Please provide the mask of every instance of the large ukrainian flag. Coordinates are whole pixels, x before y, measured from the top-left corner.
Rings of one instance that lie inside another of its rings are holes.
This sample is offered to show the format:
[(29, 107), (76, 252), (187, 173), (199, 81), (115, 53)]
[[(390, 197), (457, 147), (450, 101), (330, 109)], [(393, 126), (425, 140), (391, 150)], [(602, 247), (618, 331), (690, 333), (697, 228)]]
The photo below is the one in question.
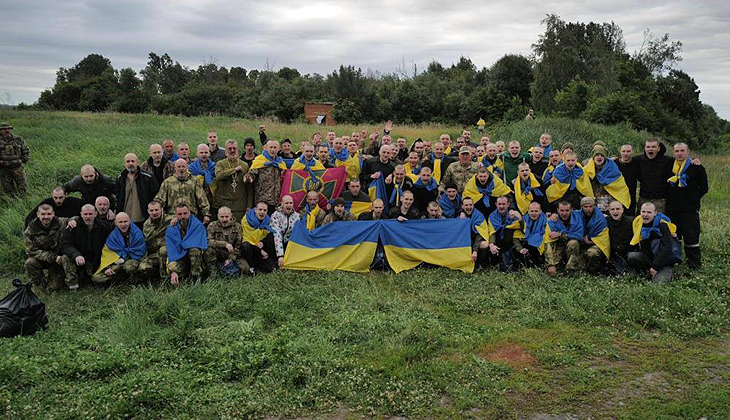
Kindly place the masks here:
[(381, 220), (382, 227), (380, 237), (385, 249), (386, 256), (389, 264), (396, 273), (413, 268), (423, 262), (469, 273), (473, 272), (474, 264), (471, 257), (470, 219), (456, 219), (428, 220), (410, 220), (402, 223), (396, 220)]
[(546, 194), (549, 202), (554, 202), (560, 199), (570, 190), (577, 189), (583, 196), (594, 197), (592, 187), (590, 183), (590, 179), (580, 164), (576, 164), (572, 171), (567, 169), (564, 163), (556, 167), (552, 177), (557, 181), (547, 187)]
[(613, 160), (607, 158), (601, 170), (597, 174), (593, 158), (583, 168), (588, 177), (592, 179), (596, 178), (598, 181), (611, 196), (622, 204), (626, 208), (630, 207), (631, 200), (630, 193), (624, 178), (617, 165)]
[(284, 256), (284, 268), (295, 270), (341, 270), (355, 272), (367, 272), (374, 258), (378, 240), (380, 221), (361, 221), (357, 222), (338, 222), (325, 225), (310, 232), (303, 222), (297, 222), (295, 226)]

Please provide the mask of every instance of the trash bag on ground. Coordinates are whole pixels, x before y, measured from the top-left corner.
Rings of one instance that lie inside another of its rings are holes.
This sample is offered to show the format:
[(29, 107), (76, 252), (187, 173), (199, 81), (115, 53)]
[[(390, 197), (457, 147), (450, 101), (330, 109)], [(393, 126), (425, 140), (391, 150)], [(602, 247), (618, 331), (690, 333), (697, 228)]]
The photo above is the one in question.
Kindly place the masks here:
[(32, 283), (23, 284), (20, 279), (14, 279), (12, 284), (17, 288), (0, 301), (0, 337), (13, 337), (19, 335), (31, 335), (40, 330), (46, 328), (48, 321), (45, 310), (45, 305), (35, 294), (31, 289)]

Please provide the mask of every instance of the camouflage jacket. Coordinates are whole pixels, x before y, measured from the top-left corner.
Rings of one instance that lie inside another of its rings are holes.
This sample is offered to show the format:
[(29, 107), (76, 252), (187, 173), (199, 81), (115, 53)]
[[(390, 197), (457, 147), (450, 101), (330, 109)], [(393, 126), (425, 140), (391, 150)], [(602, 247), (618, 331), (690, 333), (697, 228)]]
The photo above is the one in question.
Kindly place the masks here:
[(148, 254), (153, 254), (158, 252), (161, 247), (166, 245), (165, 241), (166, 231), (173, 216), (165, 215), (163, 214), (155, 223), (150, 217), (143, 223), (143, 232), (146, 241)]
[(226, 244), (230, 242), (234, 249), (232, 257), (238, 255), (239, 249), (242, 242), (242, 228), (240, 223), (233, 221), (226, 227), (222, 226), (218, 220), (210, 223), (207, 229), (208, 233), (208, 246), (214, 248), (221, 248), (225, 249)]
[(323, 226), (330, 223), (338, 221), (352, 221), (356, 220), (355, 216), (353, 216), (351, 212), (346, 211), (343, 215), (342, 217), (341, 217), (337, 215), (333, 212), (327, 214), (322, 222), (322, 226)]
[(192, 214), (201, 219), (205, 216), (210, 216), (210, 205), (204, 190), (196, 178), (189, 175), (184, 179), (180, 179), (175, 176), (165, 179), (160, 188), (158, 193), (155, 198), (161, 203), (166, 214), (174, 214), (176, 205), (180, 203), (185, 203)]
[(445, 184), (454, 183), (457, 187), (459, 192), (462, 193), (466, 184), (479, 170), (479, 165), (474, 162), (470, 162), (468, 165), (464, 166), (459, 162), (454, 162), (448, 166), (445, 173), (442, 177), (439, 188), (441, 192), (445, 192)]
[(256, 201), (263, 201), (270, 205), (275, 205), (279, 202), (279, 198), (281, 190), (281, 180), (280, 176), (281, 172), (281, 168), (265, 167), (260, 169), (252, 170), (251, 173), (256, 175), (255, 184), (255, 191)]
[(66, 220), (54, 217), (48, 227), (44, 226), (38, 218), (34, 219), (24, 231), (24, 244), (26, 255), (30, 258), (34, 258), (40, 261), (48, 263), (53, 263), (55, 259), (60, 253), (60, 246)]
[(29, 160), (30, 151), (22, 138), (18, 136), (12, 136), (8, 137), (0, 137), (0, 168), (13, 168), (18, 167), (25, 163)]

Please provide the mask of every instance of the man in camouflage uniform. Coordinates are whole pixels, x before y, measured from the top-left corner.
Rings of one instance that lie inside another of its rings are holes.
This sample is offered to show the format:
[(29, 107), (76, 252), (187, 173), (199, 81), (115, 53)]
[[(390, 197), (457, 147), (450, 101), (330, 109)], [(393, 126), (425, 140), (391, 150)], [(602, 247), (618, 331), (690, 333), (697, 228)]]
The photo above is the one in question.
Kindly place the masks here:
[(175, 214), (175, 206), (180, 203), (186, 204), (191, 213), (202, 220), (205, 225), (210, 221), (210, 205), (203, 188), (197, 180), (189, 174), (187, 163), (182, 159), (178, 159), (175, 163), (175, 172), (174, 176), (166, 179), (162, 184), (155, 200), (160, 202), (166, 214), (171, 215)]
[(4, 193), (8, 195), (19, 194), (25, 194), (27, 186), (26, 177), (23, 167), (24, 164), (28, 162), (30, 153), (29, 149), (22, 138), (18, 136), (13, 136), (12, 132), (13, 126), (5, 123), (0, 124), (0, 182)]
[[(248, 174), (249, 179), (254, 182), (255, 198), (256, 202), (262, 201), (266, 203), (268, 207), (268, 214), (272, 214), (275, 210), (278, 203), (281, 190), (281, 168), (274, 166), (265, 166), (262, 168), (250, 170)], [(268, 140), (264, 146), (270, 157), (277, 157), (279, 150), (279, 142), (274, 140)]]
[(147, 247), (147, 253), (140, 263), (139, 270), (144, 276), (151, 277), (155, 277), (158, 273), (161, 278), (165, 279), (167, 268), (167, 261), (165, 237), (167, 227), (169, 226), (173, 216), (163, 214), (162, 207), (158, 201), (152, 200), (147, 207), (149, 218), (144, 222), (143, 229)]
[[(205, 268), (204, 255), (205, 249), (194, 247), (188, 249), (184, 258), (176, 261), (170, 261), (168, 265), (168, 270), (170, 273), (170, 283), (174, 286), (179, 285), (180, 280), (188, 271), (190, 279), (195, 283), (202, 280), (203, 272)], [(183, 203), (173, 206), (175, 210), (174, 224), (179, 224), (181, 240), (187, 236), (190, 220), (196, 216), (191, 215), (189, 208)], [(169, 226), (168, 229), (174, 229), (174, 226)]]
[(232, 213), (230, 209), (224, 206), (219, 209), (218, 214), (218, 220), (210, 223), (208, 227), (208, 248), (205, 252), (205, 257), (207, 265), (210, 271), (214, 272), (218, 264), (222, 262), (224, 266), (236, 263), (243, 274), (248, 274), (250, 266), (247, 262), (240, 254), (240, 247), (242, 243), (242, 229), (241, 224), (232, 219)]
[(24, 231), (24, 245), (27, 258), (25, 262), (25, 269), (27, 277), (31, 282), (44, 288), (47, 287), (48, 283), (44, 274), (44, 270), (48, 270), (49, 274), (51, 289), (60, 289), (64, 276), (62, 265), (62, 257), (60, 253), (60, 244), (65, 222), (55, 216), (53, 208), (47, 204), (41, 204), (38, 209), (37, 216)]
[[(572, 239), (558, 231), (552, 231), (549, 237), (555, 241), (546, 244), (545, 253), (545, 261), (548, 268), (548, 274), (555, 275), (561, 262), (565, 262), (565, 271), (576, 271), (583, 267), (580, 249), (580, 243), (577, 239)], [(572, 207), (569, 202), (563, 201), (558, 204), (558, 222), (564, 224), (567, 228), (571, 223)]]
[(228, 207), (232, 214), (233, 219), (236, 223), (241, 221), (247, 209), (247, 203), (252, 200), (248, 199), (246, 190), (245, 177), (249, 169), (249, 165), (239, 158), (237, 143), (234, 139), (226, 141), (226, 158), (216, 163), (215, 186), (215, 192), (213, 196), (213, 204), (215, 208)]
[(441, 179), (440, 186), (440, 192), (445, 194), (445, 185), (452, 184), (456, 185), (459, 193), (463, 193), (466, 183), (479, 171), (479, 164), (471, 161), (471, 153), (468, 146), (462, 146), (459, 151), (459, 161), (451, 164), (447, 168)]

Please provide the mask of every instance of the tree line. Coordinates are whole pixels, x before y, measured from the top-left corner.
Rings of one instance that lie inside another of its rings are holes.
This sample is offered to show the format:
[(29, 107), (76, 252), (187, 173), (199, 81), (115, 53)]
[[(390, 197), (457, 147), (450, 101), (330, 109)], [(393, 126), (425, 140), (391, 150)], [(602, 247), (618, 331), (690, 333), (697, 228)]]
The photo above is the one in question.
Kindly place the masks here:
[(635, 128), (674, 140), (682, 140), (702, 149), (730, 146), (730, 125), (710, 106), (701, 102), (699, 89), (691, 76), (673, 67), (681, 58), (682, 42), (670, 40), (668, 33), (659, 38), (646, 31), (641, 49), (632, 53), (627, 52), (621, 29), (614, 23), (565, 22), (556, 15), (549, 15), (543, 21), (545, 31), (532, 46), (532, 56), (507, 54), (488, 67), (479, 68), (466, 56), (449, 66), (433, 61), (422, 72), (382, 74), (344, 65), (327, 75), (301, 73), (296, 69), (284, 67), (276, 71), (217, 66), (214, 62), (202, 64), (195, 69), (182, 65), (167, 54), (150, 53), (146, 67), (137, 73), (133, 68), (114, 69), (109, 59), (97, 54), (90, 54), (73, 67), (59, 69), (54, 87), (43, 92), (34, 107), (39, 109), (138, 113), (151, 112), (189, 116), (215, 114), (249, 118), (271, 117), (286, 122), (303, 120), (305, 101), (327, 101), (335, 103), (334, 116), (337, 121), (348, 123), (377, 122), (391, 119), (399, 123), (419, 123), (430, 122), (471, 126), (483, 117), (489, 125), (523, 119), (529, 109), (533, 108), (538, 116), (564, 116), (604, 124), (628, 122)]

